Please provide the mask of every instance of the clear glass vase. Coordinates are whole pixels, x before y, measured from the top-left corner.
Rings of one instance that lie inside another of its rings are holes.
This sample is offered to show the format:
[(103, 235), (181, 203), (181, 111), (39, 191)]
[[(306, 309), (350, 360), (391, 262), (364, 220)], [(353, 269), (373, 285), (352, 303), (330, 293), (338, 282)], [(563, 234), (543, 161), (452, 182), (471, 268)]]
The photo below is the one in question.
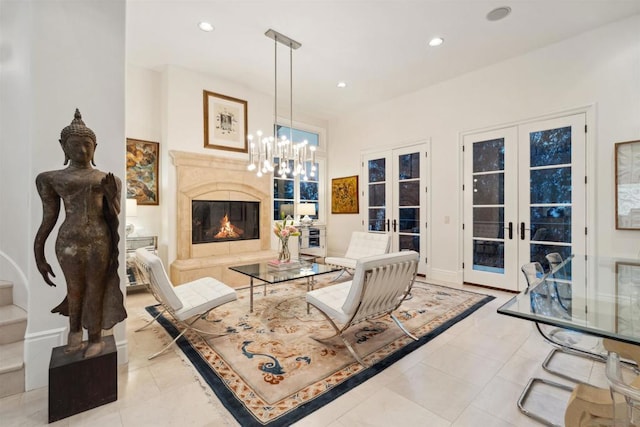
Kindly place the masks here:
[(280, 239), (280, 248), (279, 252), (278, 259), (281, 262), (290, 262), (291, 256), (290, 251), (288, 245), (288, 239)]

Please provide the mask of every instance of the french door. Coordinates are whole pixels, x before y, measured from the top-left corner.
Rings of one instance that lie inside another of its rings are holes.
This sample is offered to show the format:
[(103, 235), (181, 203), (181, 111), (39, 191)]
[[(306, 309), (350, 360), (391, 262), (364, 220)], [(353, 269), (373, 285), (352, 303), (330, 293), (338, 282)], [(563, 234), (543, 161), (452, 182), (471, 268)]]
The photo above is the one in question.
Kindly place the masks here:
[(392, 251), (413, 250), (420, 253), (418, 272), (426, 275), (427, 249), (426, 239), (427, 215), (426, 179), (427, 175), (427, 144), (420, 144), (406, 147), (363, 155), (362, 170), (363, 183), (362, 188), (364, 215), (363, 225), (367, 231), (374, 233), (390, 233), (392, 237)]
[(465, 135), (463, 139), (464, 149), (464, 258), (463, 269), (465, 282), (518, 291), (527, 287), (519, 268), (526, 263), (536, 261), (548, 270), (545, 254), (558, 251), (565, 258), (573, 253), (584, 254), (586, 245), (586, 160), (585, 113), (524, 124), (486, 132)]

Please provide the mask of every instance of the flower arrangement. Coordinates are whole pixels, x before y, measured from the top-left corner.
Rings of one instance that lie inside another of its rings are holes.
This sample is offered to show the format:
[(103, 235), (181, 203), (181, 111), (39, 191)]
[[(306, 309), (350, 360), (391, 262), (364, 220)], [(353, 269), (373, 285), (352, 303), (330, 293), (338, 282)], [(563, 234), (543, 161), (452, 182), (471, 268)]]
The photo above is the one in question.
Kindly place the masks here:
[(299, 230), (293, 224), (292, 219), (288, 225), (285, 218), (283, 221), (276, 221), (274, 225), (273, 230), (274, 234), (278, 237), (280, 243), (280, 247), (278, 257), (279, 262), (290, 262), (291, 256), (289, 249), (288, 244), (289, 237), (294, 236), (299, 236), (300, 234)]

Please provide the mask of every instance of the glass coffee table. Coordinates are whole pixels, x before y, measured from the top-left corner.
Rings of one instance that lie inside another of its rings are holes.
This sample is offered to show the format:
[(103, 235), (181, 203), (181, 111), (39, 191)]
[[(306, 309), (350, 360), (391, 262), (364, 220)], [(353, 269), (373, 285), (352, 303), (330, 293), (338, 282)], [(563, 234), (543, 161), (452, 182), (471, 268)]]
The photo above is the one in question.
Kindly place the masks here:
[[(264, 294), (266, 297), (266, 285), (294, 280), (302, 278), (306, 278), (307, 291), (313, 289), (314, 280), (316, 276), (339, 271), (342, 269), (327, 265), (314, 263), (309, 263), (303, 261), (299, 264), (286, 269), (272, 266), (265, 262), (228, 267), (232, 270), (250, 277), (250, 312), (253, 312), (253, 298), (254, 278), (262, 281), (264, 285)], [(309, 311), (309, 306), (306, 310)]]

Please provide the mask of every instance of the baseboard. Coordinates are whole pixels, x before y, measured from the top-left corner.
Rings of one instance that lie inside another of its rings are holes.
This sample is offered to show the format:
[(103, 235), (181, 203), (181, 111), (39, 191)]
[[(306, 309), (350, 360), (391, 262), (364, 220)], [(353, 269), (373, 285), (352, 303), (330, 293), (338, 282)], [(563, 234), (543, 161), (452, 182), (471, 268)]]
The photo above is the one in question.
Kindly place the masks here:
[(24, 342), (25, 380), (25, 390), (28, 391), (39, 388), (44, 387), (48, 385), (48, 373), (49, 365), (52, 349), (62, 345), (66, 342), (67, 328), (58, 328), (34, 333), (26, 333)]
[(449, 270), (438, 269), (432, 268), (429, 276), (427, 276), (428, 281), (433, 281), (433, 283), (442, 284), (449, 284), (462, 285), (462, 278), (458, 274), (458, 272)]

